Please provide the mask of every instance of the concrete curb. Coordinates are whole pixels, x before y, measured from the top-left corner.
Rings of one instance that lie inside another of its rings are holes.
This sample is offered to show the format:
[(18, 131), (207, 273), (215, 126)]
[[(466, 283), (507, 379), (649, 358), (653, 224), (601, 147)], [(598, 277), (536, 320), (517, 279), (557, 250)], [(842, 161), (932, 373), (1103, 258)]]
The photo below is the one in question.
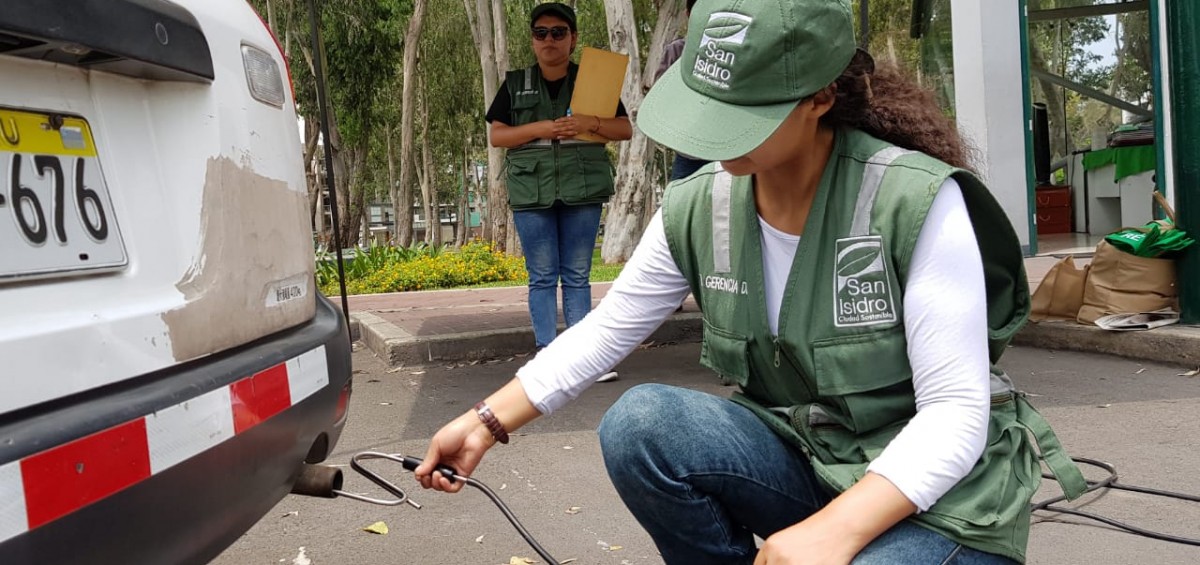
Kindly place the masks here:
[[(470, 332), (432, 336), (413, 336), (399, 327), (369, 312), (351, 313), (353, 327), (359, 328), (362, 342), (391, 367), (427, 365), (442, 362), (458, 362), (509, 356), (532, 351), (533, 328), (519, 328)], [(1147, 331), (1115, 332), (1068, 322), (1052, 323), (1029, 323), (1014, 337), (1013, 344), (1043, 349), (1064, 350), (1111, 355), (1127, 358), (1195, 368), (1200, 365), (1200, 327), (1170, 326)], [(702, 333), (702, 314), (698, 312), (673, 314), (647, 341), (684, 343), (701, 341)]]
[(1200, 327), (1182, 326), (1167, 326), (1145, 331), (1108, 331), (1095, 326), (1083, 325), (1070, 322), (1028, 323), (1015, 337), (1014, 344), (1046, 349), (1063, 350), (1113, 355), (1126, 358), (1196, 368), (1200, 363)]
[[(435, 363), (465, 361), (502, 357), (532, 352), (534, 340), (532, 328), (519, 328), (470, 332), (432, 336), (413, 336), (401, 328), (369, 312), (352, 312), (351, 316), (361, 329), (361, 341), (390, 367), (421, 366)], [(646, 341), (660, 342), (699, 342), (702, 332), (702, 313), (677, 313), (666, 320)]]

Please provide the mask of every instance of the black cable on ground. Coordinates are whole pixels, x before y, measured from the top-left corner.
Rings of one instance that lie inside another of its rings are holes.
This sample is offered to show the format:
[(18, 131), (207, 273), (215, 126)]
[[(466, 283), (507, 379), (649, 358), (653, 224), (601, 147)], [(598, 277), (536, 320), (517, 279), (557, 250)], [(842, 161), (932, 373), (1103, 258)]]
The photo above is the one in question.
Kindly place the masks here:
[[(497, 494), (483, 483), (472, 478), (457, 475), (453, 469), (447, 466), (439, 465), (436, 469), (453, 482), (460, 481), (483, 492), (499, 509), (518, 532), (535, 552), (548, 563), (557, 564), (560, 563), (543, 548), (537, 542), (515, 515), (502, 501)], [(418, 458), (405, 456), (401, 458), (403, 467), (411, 472), (423, 462)]]
[[(1031, 504), (1031, 511), (1048, 511), (1080, 517), (1100, 522), (1126, 532), (1158, 540), (1200, 547), (1200, 539), (1188, 538), (1153, 531), (1126, 524), (1110, 518), (1072, 508), (1061, 507), (1055, 505), (1066, 500), (1065, 494)], [(1106, 489), (1115, 489), (1200, 503), (1200, 497), (1187, 494), (1123, 484), (1119, 482), (1115, 466), (1101, 461), (1085, 458), (1071, 458), (1077, 463), (1104, 469), (1109, 475), (1101, 481), (1087, 481), (1088, 487), (1084, 494)], [(1043, 477), (1049, 479), (1055, 478), (1052, 474), (1044, 473)]]

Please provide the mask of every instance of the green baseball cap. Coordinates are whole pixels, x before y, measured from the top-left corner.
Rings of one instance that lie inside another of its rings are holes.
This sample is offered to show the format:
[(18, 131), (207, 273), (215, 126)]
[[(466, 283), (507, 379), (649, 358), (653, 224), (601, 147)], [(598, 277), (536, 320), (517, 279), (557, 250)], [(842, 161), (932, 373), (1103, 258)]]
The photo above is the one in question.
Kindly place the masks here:
[(762, 144), (779, 126), (800, 101), (829, 85), (845, 70), (856, 50), (851, 10), (848, 0), (700, 0), (692, 11), (684, 50), (679, 60), (664, 73), (645, 98), (637, 115), (637, 126), (649, 137), (684, 154), (707, 160), (727, 160), (743, 156)]

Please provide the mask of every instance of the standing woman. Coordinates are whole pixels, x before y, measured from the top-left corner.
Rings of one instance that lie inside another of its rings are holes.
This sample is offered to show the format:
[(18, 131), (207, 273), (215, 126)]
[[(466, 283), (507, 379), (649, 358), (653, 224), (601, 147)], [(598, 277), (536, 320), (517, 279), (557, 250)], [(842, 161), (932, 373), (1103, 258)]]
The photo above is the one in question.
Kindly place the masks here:
[(586, 132), (610, 141), (629, 140), (633, 131), (622, 104), (613, 119), (571, 113), (571, 95), (579, 67), (569, 60), (578, 40), (575, 12), (569, 6), (559, 3), (537, 4), (530, 14), (532, 47), (538, 63), (523, 70), (509, 71), (488, 112), (490, 144), (508, 149), (506, 160), (508, 197), (529, 274), (529, 307), (537, 348), (545, 347), (557, 336), (558, 288), (561, 279), (563, 312), (567, 328), (579, 322), (591, 309), (590, 273), (602, 206), (614, 192), (613, 170), (604, 143), (573, 139)]
[(598, 431), (606, 466), (617, 491), (671, 565), (743, 564), (986, 565), (1024, 562), (1030, 523), (1029, 502), (1040, 482), (1039, 450), (1069, 497), (1079, 496), (1086, 484), (1047, 424), (995, 365), (1030, 310), (1020, 243), (1001, 208), (968, 166), (958, 133), (927, 92), (893, 69), (876, 69), (869, 55), (855, 48), (850, 7), (847, 0), (701, 0), (693, 12), (683, 56), (651, 90), (639, 114), (639, 127), (658, 142), (715, 163), (671, 187), (635, 253), (598, 309), (519, 370), (516, 379), (437, 432), (417, 477), (427, 487), (457, 492), (461, 487), (431, 473), (433, 463), (446, 463), (470, 475), (487, 449), (525, 423), (579, 395), (594, 375), (619, 361), (652, 331), (690, 289), (705, 316), (701, 363), (739, 386), (731, 399), (650, 383), (631, 388), (607, 412)]

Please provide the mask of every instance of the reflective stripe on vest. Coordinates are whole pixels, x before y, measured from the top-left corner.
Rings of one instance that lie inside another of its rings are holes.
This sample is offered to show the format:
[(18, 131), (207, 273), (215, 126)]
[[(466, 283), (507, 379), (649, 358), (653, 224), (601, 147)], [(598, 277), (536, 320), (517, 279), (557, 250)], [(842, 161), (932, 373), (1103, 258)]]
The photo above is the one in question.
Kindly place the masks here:
[[(870, 220), (877, 194), (888, 166), (897, 158), (914, 152), (894, 146), (890, 146), (875, 153), (867, 162), (855, 207), (855, 212), (849, 237), (870, 235)], [(730, 273), (730, 225), (732, 176), (717, 163), (714, 168), (716, 173), (712, 185), (712, 208), (714, 271), (718, 273)]]
[(606, 144), (595, 142), (572, 139), (555, 140), (539, 139), (515, 147), (509, 150), (533, 149), (534, 148), (547, 149), (556, 145), (565, 146), (593, 146), (602, 147)]
[(894, 146), (890, 146), (875, 153), (867, 162), (864, 172), (861, 186), (855, 206), (855, 210), (849, 237), (865, 236), (870, 234), (870, 223), (876, 196), (880, 187), (888, 166), (896, 159), (902, 156), (914, 152)]
[(712, 183), (712, 204), (713, 246), (714, 273), (727, 273), (731, 272), (730, 247), (731, 235), (730, 228), (732, 175), (725, 171), (719, 162), (715, 166), (716, 174)]

